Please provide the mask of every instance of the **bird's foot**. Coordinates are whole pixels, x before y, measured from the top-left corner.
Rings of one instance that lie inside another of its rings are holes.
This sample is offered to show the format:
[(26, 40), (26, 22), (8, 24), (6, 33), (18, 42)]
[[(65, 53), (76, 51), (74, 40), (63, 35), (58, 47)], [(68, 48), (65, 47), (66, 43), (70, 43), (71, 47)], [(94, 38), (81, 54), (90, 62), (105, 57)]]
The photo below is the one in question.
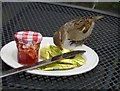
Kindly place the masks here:
[(70, 45), (76, 44), (75, 45), (76, 47), (83, 44), (82, 41), (70, 41)]

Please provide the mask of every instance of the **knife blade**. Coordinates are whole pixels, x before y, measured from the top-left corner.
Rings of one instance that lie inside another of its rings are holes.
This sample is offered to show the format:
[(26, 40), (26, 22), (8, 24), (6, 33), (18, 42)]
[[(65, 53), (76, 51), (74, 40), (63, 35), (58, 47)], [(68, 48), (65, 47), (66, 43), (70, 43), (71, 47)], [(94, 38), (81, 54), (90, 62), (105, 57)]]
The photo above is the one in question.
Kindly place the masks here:
[(87, 51), (82, 50), (79, 50), (75, 51), (69, 52), (56, 56), (46, 60), (41, 61), (31, 65), (24, 66), (17, 68), (9, 70), (3, 73), (0, 77), (1, 78), (11, 75), (16, 74), (20, 72), (21, 72), (34, 69), (38, 67), (44, 66), (44, 65), (56, 62), (62, 59), (73, 57), (78, 54), (82, 54)]

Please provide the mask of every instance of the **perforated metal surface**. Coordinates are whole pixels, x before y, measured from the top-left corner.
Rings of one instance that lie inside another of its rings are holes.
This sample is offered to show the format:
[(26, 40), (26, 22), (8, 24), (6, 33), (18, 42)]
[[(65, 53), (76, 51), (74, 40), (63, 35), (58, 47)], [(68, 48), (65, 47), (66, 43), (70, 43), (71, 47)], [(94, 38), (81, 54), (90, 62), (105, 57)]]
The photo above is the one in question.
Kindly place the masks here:
[[(120, 54), (119, 44), (120, 36), (119, 38), (120, 30), (119, 32), (120, 22), (120, 18), (91, 11), (89, 11), (81, 9), (57, 5), (44, 3), (4, 3), (2, 4), (3, 8), (3, 25), (2, 42), (2, 46), (3, 46), (7, 43), (13, 40), (13, 36), (15, 32), (21, 30), (25, 28), (31, 29), (40, 32), (44, 36), (53, 36), (53, 33), (63, 24), (71, 19), (77, 18), (82, 16), (97, 15), (102, 15), (106, 16), (102, 19), (96, 22), (92, 35), (86, 43), (86, 45), (90, 47), (95, 50), (98, 54), (100, 59), (100, 61), (96, 68), (89, 72), (82, 74), (73, 76), (63, 77), (52, 77), (46, 76), (34, 75), (27, 73), (24, 72), (7, 77), (2, 79), (3, 88), (22, 89), (35, 89), (33, 90), (40, 89), (84, 89), (82, 88), (89, 89), (120, 89), (120, 80), (119, 76), (120, 70), (120, 58), (119, 54)], [(10, 67), (3, 62), (3, 71), (10, 69)]]

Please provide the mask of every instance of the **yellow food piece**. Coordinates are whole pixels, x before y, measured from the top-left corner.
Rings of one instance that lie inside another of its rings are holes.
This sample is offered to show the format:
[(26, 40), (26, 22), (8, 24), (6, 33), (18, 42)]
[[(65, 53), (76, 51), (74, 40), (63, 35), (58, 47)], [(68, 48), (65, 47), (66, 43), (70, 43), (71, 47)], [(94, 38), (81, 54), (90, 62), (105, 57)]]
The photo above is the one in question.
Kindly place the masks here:
[(67, 65), (71, 64), (70, 65), (78, 66), (79, 65), (78, 62), (77, 62), (73, 59), (64, 59), (57, 62), (59, 65), (59, 63), (64, 64), (69, 64)]
[[(86, 63), (82, 56), (80, 54), (76, 55), (74, 58), (64, 59), (60, 60), (54, 63), (48, 64), (44, 66), (36, 68), (39, 70), (48, 70), (46, 71), (51, 70), (65, 70), (74, 68), (78, 66), (84, 65)], [(41, 49), (40, 52), (40, 56), (43, 60), (47, 59), (51, 59), (50, 58), (64, 53), (66, 53), (74, 50), (65, 49), (65, 48), (62, 50), (61, 50), (56, 46), (50, 45), (48, 46), (47, 46)]]
[(87, 63), (86, 62), (80, 54), (79, 54), (75, 56), (73, 60), (77, 62), (79, 65), (83, 65)]
[(50, 47), (48, 46), (45, 47), (40, 50), (40, 57), (44, 60), (51, 58), (50, 57), (49, 50), (50, 52)]
[(62, 52), (58, 47), (51, 45), (49, 46), (50, 50), (49, 52), (51, 57), (52, 57), (62, 54)]
[(65, 53), (73, 51), (68, 49), (67, 49), (63, 48), (62, 53), (62, 54)]
[(43, 70), (47, 71), (54, 70), (64, 70), (71, 69), (77, 66), (75, 65), (67, 64), (63, 64), (54, 63), (50, 64), (37, 68), (39, 70)]

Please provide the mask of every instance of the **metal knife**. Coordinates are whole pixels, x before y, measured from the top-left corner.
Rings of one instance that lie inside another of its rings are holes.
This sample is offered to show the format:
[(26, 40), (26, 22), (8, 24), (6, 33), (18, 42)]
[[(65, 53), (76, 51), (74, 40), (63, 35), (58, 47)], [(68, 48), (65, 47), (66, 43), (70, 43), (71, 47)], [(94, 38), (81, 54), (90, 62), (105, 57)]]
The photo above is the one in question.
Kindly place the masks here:
[(73, 57), (78, 54), (82, 54), (86, 51), (82, 50), (76, 50), (78, 51), (74, 51), (62, 54), (51, 58), (43, 61), (41, 61), (31, 65), (24, 66), (10, 70), (7, 71), (3, 73), (0, 77), (1, 78), (11, 75), (21, 72), (34, 69), (38, 67), (44, 66), (44, 65), (56, 62), (62, 59)]

